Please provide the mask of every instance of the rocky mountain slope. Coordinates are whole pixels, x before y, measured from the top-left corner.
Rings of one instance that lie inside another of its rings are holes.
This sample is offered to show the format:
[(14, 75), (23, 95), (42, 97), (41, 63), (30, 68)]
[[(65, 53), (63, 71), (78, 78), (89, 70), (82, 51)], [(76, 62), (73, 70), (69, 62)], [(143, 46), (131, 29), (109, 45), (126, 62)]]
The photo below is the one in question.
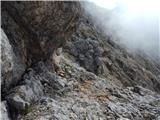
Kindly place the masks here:
[(88, 120), (160, 120), (160, 60), (155, 60), (143, 54), (131, 53), (114, 42), (110, 37), (103, 34), (101, 30), (92, 20), (90, 15), (85, 12), (82, 5), (78, 2), (1, 2), (2, 8), (1, 43), (1, 66), (2, 70), (1, 75), (1, 90), (2, 94), (1, 101), (2, 120)]

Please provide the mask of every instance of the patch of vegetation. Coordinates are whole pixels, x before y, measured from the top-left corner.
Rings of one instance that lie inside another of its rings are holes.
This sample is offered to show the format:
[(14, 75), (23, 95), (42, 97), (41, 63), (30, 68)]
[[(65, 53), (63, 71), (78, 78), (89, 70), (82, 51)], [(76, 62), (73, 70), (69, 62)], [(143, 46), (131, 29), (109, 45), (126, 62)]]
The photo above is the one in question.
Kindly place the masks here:
[(32, 112), (32, 106), (30, 106), (32, 105), (28, 106), (23, 110), (21, 112), (22, 115), (26, 115), (31, 112)]

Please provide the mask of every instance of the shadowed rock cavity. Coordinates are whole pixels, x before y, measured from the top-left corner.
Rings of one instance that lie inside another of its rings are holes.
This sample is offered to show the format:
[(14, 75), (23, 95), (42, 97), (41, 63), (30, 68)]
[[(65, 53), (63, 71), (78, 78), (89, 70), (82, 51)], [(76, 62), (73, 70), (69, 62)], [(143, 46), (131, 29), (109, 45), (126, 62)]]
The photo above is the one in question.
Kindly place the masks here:
[[(24, 57), (27, 63), (30, 64), (35, 63), (36, 61), (48, 59), (56, 49), (63, 46), (68, 38), (69, 38), (76, 28), (78, 21), (78, 20), (80, 13), (80, 3), (78, 2), (60, 2), (48, 1), (44, 2), (40, 1), (42, 2), (2, 2), (2, 27), (6, 33), (9, 38), (10, 42), (15, 46), (15, 49), (22, 47), (21, 51), (18, 51), (21, 53), (21, 57)], [(22, 43), (24, 44), (19, 44)]]
[[(21, 71), (16, 78), (16, 80), (20, 79), (26, 67), (32, 65), (37, 62), (40, 61), (44, 61), (49, 60), (52, 58), (53, 52), (55, 52), (59, 47), (63, 47), (63, 46), (70, 37), (75, 30), (78, 24), (79, 16), (81, 12), (81, 7), (79, 2), (73, 2), (69, 1), (69, 2), (42, 1), (36, 2), (32, 1), (22, 2), (11, 2), (3, 1), (2, 3), (1, 1), (2, 11), (2, 28), (6, 34), (9, 40), (9, 43), (13, 49), (14, 50), (9, 50), (15, 54), (16, 61), (19, 61), (19, 65), (21, 65), (23, 69), (24, 70), (18, 70)], [(9, 86), (10, 83), (18, 83), (14, 81), (12, 76), (11, 80), (6, 82)], [(3, 74), (2, 77), (4, 77)], [(16, 69), (15, 67), (14, 70)], [(4, 87), (5, 88), (6, 84)]]

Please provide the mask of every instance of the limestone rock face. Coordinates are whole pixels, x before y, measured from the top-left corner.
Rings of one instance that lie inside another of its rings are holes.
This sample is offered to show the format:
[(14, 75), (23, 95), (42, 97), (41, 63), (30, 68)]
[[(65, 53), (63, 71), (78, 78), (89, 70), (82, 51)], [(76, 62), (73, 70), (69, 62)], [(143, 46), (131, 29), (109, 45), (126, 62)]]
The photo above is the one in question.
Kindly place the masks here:
[[(110, 38), (112, 37), (104, 35), (102, 31), (98, 25), (92, 21), (89, 14), (85, 13), (81, 7), (83, 5), (78, 2), (45, 1), (37, 2), (30, 1), (26, 2), (6, 2), (2, 2), (2, 32), (1, 44), (2, 86), (2, 106), (4, 119), (8, 120), (10, 116), (11, 120), (153, 120), (159, 120), (160, 116), (160, 61), (154, 61), (146, 56), (137, 53), (133, 54), (129, 52), (124, 48), (123, 48)], [(60, 71), (53, 70), (57, 67)], [(53, 68), (53, 64), (58, 65)], [(51, 58), (54, 62), (49, 61)]]
[(0, 119), (3, 120), (11, 120), (9, 116), (8, 107), (6, 101), (2, 101), (1, 104), (1, 114)]
[(1, 83), (2, 85), (5, 84), (5, 80), (4, 75), (12, 71), (13, 69), (13, 51), (11, 46), (6, 35), (5, 34), (1, 28), (1, 58), (2, 72), (2, 79)]
[(7, 35), (11, 37), (12, 38), (10, 38), (13, 44), (19, 43), (17, 42), (19, 41), (14, 38), (18, 37), (20, 41), (18, 46), (20, 48), (22, 48), (23, 52), (24, 53), (20, 52), (28, 64), (33, 63), (40, 60), (44, 60), (48, 59), (52, 55), (53, 51), (60, 47), (64, 45), (66, 41), (71, 35), (74, 32), (78, 22), (78, 20), (80, 13), (80, 3), (78, 2), (66, 2), (43, 1), (39, 2), (2, 2), (2, 26), (4, 29)]
[(21, 64), (20, 59), (14, 54), (12, 46), (11, 46), (7, 37), (3, 30), (1, 28), (1, 68), (2, 66), (1, 71), (1, 75), (2, 75), (1, 77), (2, 93), (8, 89), (12, 84), (16, 84), (20, 78), (23, 72), (24, 72), (25, 66), (26, 65)]
[(2, 28), (5, 32), (2, 32), (2, 81), (3, 91), (7, 91), (5, 89), (10, 87), (12, 83), (17, 84), (25, 70), (26, 67), (30, 66), (39, 61), (45, 61), (50, 60), (53, 53), (55, 51), (60, 47), (62, 47), (75, 30), (78, 25), (78, 21), (80, 13), (80, 2), (56, 2), (52, 1), (42, 2), (7, 2), (2, 1)]

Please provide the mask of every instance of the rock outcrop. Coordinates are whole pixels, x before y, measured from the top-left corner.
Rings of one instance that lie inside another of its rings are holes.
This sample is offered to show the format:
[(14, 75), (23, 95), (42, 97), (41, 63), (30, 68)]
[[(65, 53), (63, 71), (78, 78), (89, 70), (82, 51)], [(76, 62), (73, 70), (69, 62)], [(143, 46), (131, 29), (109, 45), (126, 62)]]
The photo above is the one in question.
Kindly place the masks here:
[(2, 112), (2, 120), (53, 120), (126, 120), (160, 120), (160, 61), (155, 61), (147, 56), (146, 55), (129, 53), (126, 49), (120, 46), (108, 36), (104, 35), (99, 27), (92, 20), (89, 14), (83, 11), (81, 2), (61, 1), (50, 1), (6, 2), (1, 2), (2, 8), (2, 25), (1, 36), (1, 53), (2, 77), (1, 82), (2, 100), (1, 104)]
[(2, 101), (0, 105), (1, 105), (1, 114), (0, 119), (3, 120), (11, 120), (9, 112), (8, 106), (6, 101)]
[[(3, 34), (2, 39), (7, 39), (2, 41), (7, 41), (4, 47), (7, 47), (3, 53), (8, 54), (8, 55), (5, 61), (8, 60), (10, 67), (14, 67), (13, 66), (13, 61), (17, 62), (16, 68), (12, 70), (17, 70), (15, 74), (10, 76), (19, 75), (13, 79), (18, 80), (23, 73), (26, 68), (30, 66), (39, 61), (46, 61), (52, 59), (53, 54), (58, 48), (63, 46), (66, 42), (66, 41), (72, 34), (75, 30), (78, 24), (78, 20), (80, 16), (81, 7), (79, 2), (56, 2), (52, 1), (48, 2), (11, 2), (7, 2), (3, 1), (1, 7), (2, 5), (2, 27), (8, 38), (8, 39)], [(11, 80), (15, 84), (17, 83), (10, 78), (7, 78), (8, 81), (6, 82), (9, 86)], [(14, 56), (16, 60), (11, 60)], [(8, 45), (11, 44), (12, 48)], [(9, 65), (5, 65), (6, 68)], [(8, 76), (8, 74), (4, 74)], [(7, 70), (12, 69), (10, 68)], [(2, 47), (3, 50), (3, 44)]]
[(100, 59), (98, 58), (100, 58), (102, 53), (101, 54), (102, 50), (101, 52), (99, 44), (97, 41), (89, 39), (84, 40), (84, 39), (79, 40), (74, 42), (70, 45), (68, 47), (69, 51), (68, 51), (71, 55), (75, 56), (78, 60), (80, 65), (85, 67), (85, 69), (94, 73), (98, 73), (98, 68), (100, 67), (101, 63)]
[(15, 48), (15, 49), (19, 49), (20, 54), (22, 59), (23, 58), (27, 64), (30, 64), (35, 63), (40, 60), (46, 60), (50, 58), (55, 50), (58, 48), (63, 46), (67, 40), (75, 30), (76, 27), (78, 23), (78, 19), (80, 14), (80, 6), (79, 2), (56, 2), (52, 1), (46, 2), (40, 1), (42, 2), (35, 2), (31, 1), (33, 2), (2, 2), (2, 27), (9, 38), (9, 39)]
[(6, 35), (2, 29), (1, 30), (1, 84), (2, 92), (2, 96), (3, 98), (3, 93), (7, 91), (10, 87), (11, 86), (12, 86), (16, 85), (21, 78), (21, 75), (24, 73), (25, 69), (25, 65), (21, 63), (21, 58), (20, 60), (18, 56), (17, 56), (13, 50), (12, 46), (11, 46), (9, 41)]
[(111, 37), (107, 36), (102, 33), (100, 28), (95, 24), (93, 22), (90, 16), (84, 15), (81, 19), (79, 27), (77, 29), (76, 33), (72, 36), (71, 40), (67, 44), (64, 51), (72, 55), (77, 62), (89, 71), (101, 76), (107, 77), (110, 76), (114, 77), (115, 81), (115, 83), (119, 84), (118, 80), (124, 86), (133, 86), (140, 85), (144, 87), (148, 88), (157, 92), (160, 92), (160, 80), (158, 76), (159, 76), (160, 72), (160, 62), (159, 60), (155, 61), (156, 60), (152, 59), (146, 55), (135, 53), (130, 53), (112, 40)]
[(17, 119), (20, 120), (26, 120), (28, 119), (33, 120), (37, 120), (41, 119), (46, 120), (52, 119), (63, 120), (71, 120), (69, 119), (78, 120), (88, 119), (91, 120), (97, 119), (108, 120), (158, 120), (160, 113), (160, 108), (159, 104), (160, 100), (160, 95), (152, 91), (139, 86), (122, 88), (117, 86), (113, 84), (113, 82), (108, 79), (99, 77), (90, 72), (88, 72), (83, 68), (76, 64), (73, 64), (72, 61), (65, 59), (67, 58), (62, 58), (61, 68), (64, 70), (63, 78), (66, 78), (67, 86), (60, 94), (53, 91), (53, 87), (45, 86), (47, 88), (51, 88), (45, 92), (45, 97), (43, 97), (31, 107), (31, 111), (25, 115), (19, 115)]

